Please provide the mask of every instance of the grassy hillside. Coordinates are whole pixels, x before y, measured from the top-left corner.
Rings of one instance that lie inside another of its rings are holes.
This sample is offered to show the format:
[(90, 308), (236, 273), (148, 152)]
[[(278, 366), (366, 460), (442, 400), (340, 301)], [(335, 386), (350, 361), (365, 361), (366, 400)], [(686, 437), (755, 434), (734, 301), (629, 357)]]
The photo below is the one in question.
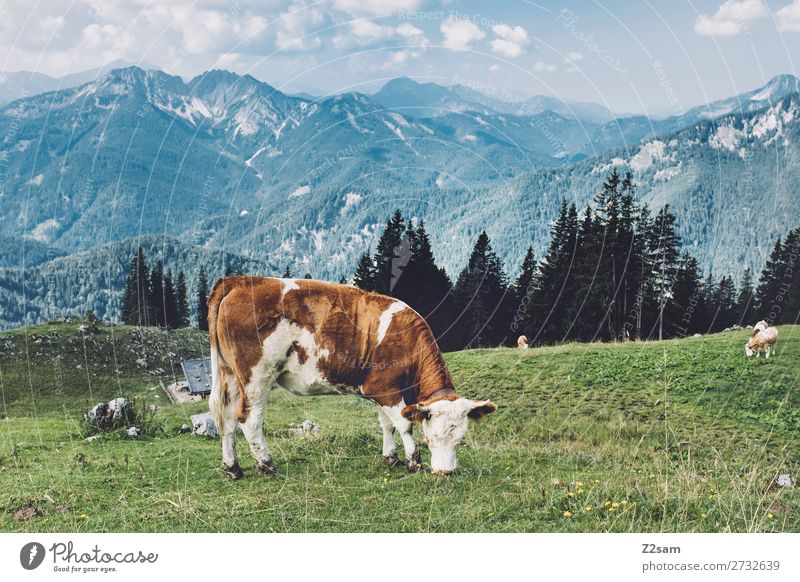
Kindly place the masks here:
[[(778, 473), (800, 477), (800, 397), (796, 383), (800, 369), (800, 326), (782, 326), (778, 355), (769, 361), (744, 358), (746, 331), (679, 340), (618, 345), (578, 344), (530, 350), (501, 349), (466, 351), (445, 356), (462, 395), (492, 398), (500, 409), (471, 431), (460, 453), (458, 474), (445, 478), (385, 468), (380, 456), (381, 439), (373, 404), (348, 397), (297, 398), (280, 391), (273, 393), (265, 424), (279, 471), (277, 478), (259, 477), (243, 440), (239, 446), (247, 478), (231, 483), (221, 475), (219, 441), (176, 432), (189, 415), (206, 409), (206, 404), (168, 405), (157, 386), (159, 378), (171, 382), (173, 366), (181, 359), (205, 353), (206, 337), (192, 329), (170, 334), (117, 326), (82, 334), (75, 325), (58, 324), (0, 334), (0, 382), (4, 420), (0, 421), (0, 531), (800, 531), (800, 490), (776, 490), (769, 485)], [(155, 418), (164, 428), (153, 437), (131, 439), (114, 433), (85, 443), (79, 413), (95, 402), (122, 394), (159, 407)], [(289, 438), (287, 427), (309, 417), (323, 426), (322, 438)]]

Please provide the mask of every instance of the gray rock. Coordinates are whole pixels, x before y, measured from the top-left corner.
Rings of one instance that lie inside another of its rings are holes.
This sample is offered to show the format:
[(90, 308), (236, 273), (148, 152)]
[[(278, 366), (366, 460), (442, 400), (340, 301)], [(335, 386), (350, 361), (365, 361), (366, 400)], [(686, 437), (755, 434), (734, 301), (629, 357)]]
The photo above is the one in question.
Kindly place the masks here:
[(320, 425), (307, 419), (298, 425), (289, 428), (289, 435), (293, 437), (314, 436), (319, 436), (322, 430)]
[(794, 484), (792, 477), (788, 474), (782, 474), (777, 477), (775, 482), (777, 486), (784, 488), (789, 489), (793, 488)]
[(140, 434), (140, 429), (134, 426), (132, 426), (127, 429), (127, 435), (134, 438), (138, 437)]
[(218, 432), (217, 427), (214, 419), (210, 412), (199, 414), (190, 416), (193, 427), (193, 434), (201, 436), (218, 437)]

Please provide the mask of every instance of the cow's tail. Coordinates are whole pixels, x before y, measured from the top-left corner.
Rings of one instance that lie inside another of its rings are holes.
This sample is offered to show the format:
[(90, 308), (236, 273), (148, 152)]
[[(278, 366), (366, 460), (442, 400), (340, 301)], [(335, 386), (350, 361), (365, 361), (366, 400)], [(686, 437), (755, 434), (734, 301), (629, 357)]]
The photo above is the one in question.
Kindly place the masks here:
[(216, 421), (219, 434), (223, 435), (225, 420), (225, 408), (229, 402), (229, 392), (231, 388), (226, 385), (223, 369), (225, 365), (225, 359), (220, 348), (218, 330), (218, 316), (221, 303), (224, 298), (235, 286), (230, 279), (220, 278), (216, 282), (208, 299), (208, 323), (211, 357), (211, 392), (209, 396), (209, 408)]

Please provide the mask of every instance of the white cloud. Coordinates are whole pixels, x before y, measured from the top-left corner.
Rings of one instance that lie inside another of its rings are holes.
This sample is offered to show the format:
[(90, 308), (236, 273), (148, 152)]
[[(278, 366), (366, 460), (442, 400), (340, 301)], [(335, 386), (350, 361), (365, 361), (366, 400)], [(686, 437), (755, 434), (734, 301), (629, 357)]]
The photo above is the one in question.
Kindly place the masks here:
[(318, 27), (324, 22), (324, 13), (317, 8), (307, 6), (301, 2), (294, 2), (287, 10), (279, 15), (278, 28), (276, 35), (276, 46), (283, 51), (312, 51), (321, 48), (322, 43), (318, 35), (309, 34), (308, 27)]
[(737, 35), (746, 30), (748, 23), (763, 18), (767, 16), (767, 10), (763, 0), (727, 0), (717, 10), (713, 16), (703, 15), (698, 16), (694, 28), (695, 32), (701, 36), (732, 36)]
[(447, 48), (455, 50), (466, 50), (472, 42), (480, 41), (487, 35), (475, 24), (469, 20), (457, 19), (451, 15), (441, 24), (440, 29), (444, 36), (443, 45)]
[(494, 72), (498, 70), (499, 69), (499, 65), (497, 64), (493, 64), (489, 67), (489, 71), (492, 72)]
[(553, 64), (548, 64), (540, 61), (535, 63), (534, 67), (534, 71), (539, 72), (553, 72), (557, 71), (558, 67)]
[(512, 26), (505, 24), (492, 25), (492, 30), (498, 37), (491, 42), (491, 50), (496, 53), (508, 58), (515, 58), (523, 54), (524, 48), (529, 42), (528, 33), (522, 26)]
[(566, 53), (564, 61), (566, 63), (573, 63), (582, 60), (584, 57), (582, 53), (574, 51), (570, 51)]
[(426, 47), (430, 43), (422, 30), (408, 23), (403, 23), (396, 27), (381, 25), (369, 20), (355, 20), (349, 23), (349, 31), (345, 34), (337, 35), (333, 40), (333, 45), (337, 48), (346, 48), (354, 46), (366, 46), (391, 41), (395, 44), (398, 40), (404, 45), (414, 45), (418, 47)]
[(385, 15), (395, 13), (399, 11), (417, 9), (421, 4), (423, 0), (334, 0), (333, 5), (338, 10), (351, 14), (364, 15), (362, 14), (379, 15)]
[(779, 30), (789, 32), (800, 32), (800, 0), (794, 0), (792, 3), (780, 9), (776, 12), (776, 18)]

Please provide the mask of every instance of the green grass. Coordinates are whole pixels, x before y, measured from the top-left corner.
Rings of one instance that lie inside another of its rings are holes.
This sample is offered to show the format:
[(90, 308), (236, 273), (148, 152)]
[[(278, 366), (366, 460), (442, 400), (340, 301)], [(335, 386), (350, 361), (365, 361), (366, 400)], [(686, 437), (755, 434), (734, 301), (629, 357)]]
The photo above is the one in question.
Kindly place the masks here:
[[(168, 405), (158, 384), (172, 381), (178, 360), (206, 352), (206, 337), (191, 329), (172, 334), (124, 327), (102, 327), (90, 334), (79, 333), (76, 326), (59, 324), (0, 334), (0, 382), (4, 420), (0, 421), (0, 531), (292, 531), (559, 531), (570, 532), (622, 531), (800, 531), (800, 489), (779, 490), (769, 485), (778, 473), (800, 477), (800, 398), (796, 383), (800, 370), (800, 327), (782, 326), (779, 352), (773, 360), (744, 358), (745, 331), (671, 341), (624, 344), (575, 344), (524, 351), (513, 349), (476, 350), (445, 355), (459, 390), (464, 396), (493, 399), (500, 409), (470, 431), (459, 455), (460, 471), (447, 478), (386, 468), (381, 459), (381, 437), (373, 404), (349, 397), (297, 398), (278, 390), (273, 393), (266, 419), (268, 438), (280, 472), (276, 478), (259, 477), (241, 435), (239, 448), (247, 478), (233, 483), (221, 475), (219, 441), (176, 432), (192, 413), (206, 410), (206, 404)], [(156, 419), (165, 430), (151, 438), (130, 439), (116, 433), (86, 444), (79, 414), (94, 403), (119, 395), (134, 396), (141, 402), (158, 405)], [(289, 438), (286, 428), (309, 417), (323, 426), (322, 438)], [(32, 516), (22, 520), (18, 510), (26, 508)]]

